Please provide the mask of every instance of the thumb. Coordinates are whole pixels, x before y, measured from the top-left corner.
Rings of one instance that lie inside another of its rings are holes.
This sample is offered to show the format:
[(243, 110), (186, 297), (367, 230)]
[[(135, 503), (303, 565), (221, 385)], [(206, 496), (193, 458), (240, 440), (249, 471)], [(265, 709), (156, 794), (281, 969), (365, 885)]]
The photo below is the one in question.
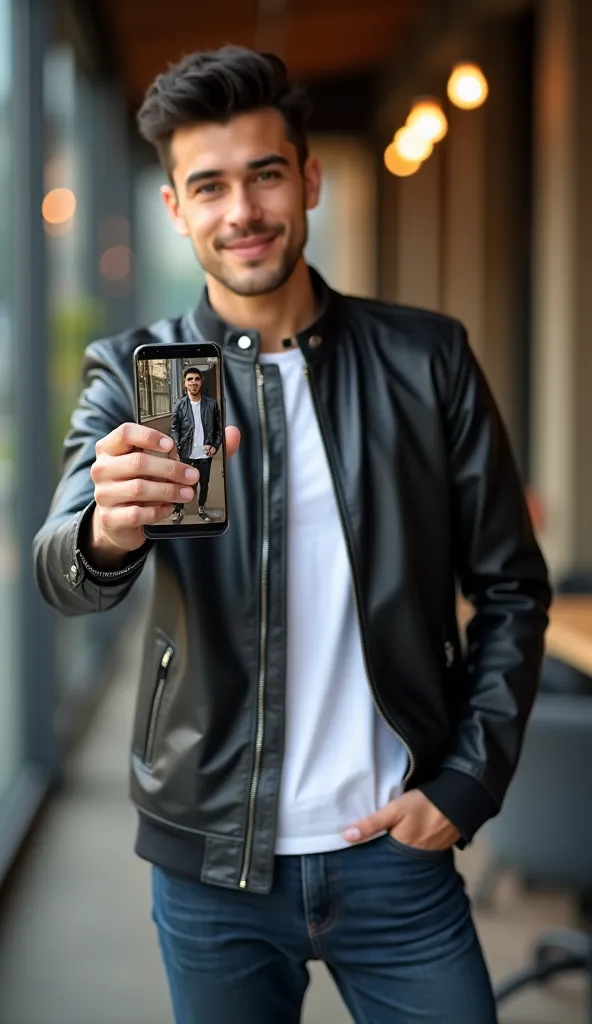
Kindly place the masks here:
[(240, 431), (235, 426), (227, 426), (225, 431), (227, 456), (230, 457), (235, 454), (239, 446), (241, 439)]
[(399, 816), (398, 812), (397, 801), (393, 800), (389, 804), (363, 819), (348, 827), (344, 832), (344, 838), (349, 842), (358, 842), (367, 840), (378, 834), (391, 829), (398, 822)]

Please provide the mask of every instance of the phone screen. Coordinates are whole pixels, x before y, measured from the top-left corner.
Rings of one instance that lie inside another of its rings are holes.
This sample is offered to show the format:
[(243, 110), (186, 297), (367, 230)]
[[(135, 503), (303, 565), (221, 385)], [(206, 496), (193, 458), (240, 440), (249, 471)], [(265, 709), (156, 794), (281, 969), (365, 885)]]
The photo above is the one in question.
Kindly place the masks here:
[(146, 536), (153, 537), (221, 534), (227, 529), (228, 519), (225, 465), (224, 405), (221, 349), (212, 343), (190, 345), (142, 346), (134, 355), (136, 387), (137, 421), (173, 438), (173, 449), (159, 457), (178, 460), (197, 469), (200, 475), (192, 500), (176, 504), (171, 515), (158, 524), (145, 528)]

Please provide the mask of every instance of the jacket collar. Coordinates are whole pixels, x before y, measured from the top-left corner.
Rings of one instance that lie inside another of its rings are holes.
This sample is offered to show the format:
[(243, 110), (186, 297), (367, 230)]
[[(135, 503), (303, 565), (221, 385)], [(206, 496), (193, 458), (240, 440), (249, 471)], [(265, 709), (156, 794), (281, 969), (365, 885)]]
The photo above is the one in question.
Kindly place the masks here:
[[(260, 349), (260, 335), (256, 330), (240, 328), (225, 322), (212, 307), (205, 287), (201, 299), (197, 307), (187, 313), (183, 319), (183, 333), (193, 341), (196, 334), (200, 340), (214, 342), (224, 350), (225, 355), (232, 355), (246, 362), (256, 362)], [(320, 313), (314, 323), (297, 335), (297, 342), (307, 362), (313, 362), (322, 358), (329, 350), (335, 340), (337, 323), (343, 316), (343, 297), (332, 290), (317, 271), (309, 267), (313, 287), (319, 300)]]

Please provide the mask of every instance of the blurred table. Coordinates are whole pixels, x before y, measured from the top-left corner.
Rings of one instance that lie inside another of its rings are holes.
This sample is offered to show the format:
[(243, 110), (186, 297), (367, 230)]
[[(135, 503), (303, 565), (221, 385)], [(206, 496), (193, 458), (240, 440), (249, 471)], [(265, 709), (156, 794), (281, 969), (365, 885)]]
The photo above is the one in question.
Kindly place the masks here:
[(558, 596), (553, 603), (550, 614), (550, 622), (546, 637), (547, 643), (547, 653), (571, 665), (586, 674), (592, 676), (592, 596)]
[[(567, 663), (586, 674), (592, 676), (592, 596), (570, 596), (556, 596), (550, 611), (550, 621), (546, 636), (546, 647), (547, 653)], [(464, 627), (473, 614), (472, 607), (461, 599), (458, 610), (459, 624)]]

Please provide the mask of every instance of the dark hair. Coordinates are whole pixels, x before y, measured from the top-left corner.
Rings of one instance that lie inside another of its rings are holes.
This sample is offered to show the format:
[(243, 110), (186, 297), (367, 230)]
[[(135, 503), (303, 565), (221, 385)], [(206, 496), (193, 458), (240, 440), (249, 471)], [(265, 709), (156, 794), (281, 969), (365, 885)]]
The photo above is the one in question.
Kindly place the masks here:
[(183, 382), (186, 378), (190, 373), (197, 375), (201, 381), (203, 378), (202, 372), (196, 367), (191, 366), (184, 369), (183, 375)]
[(171, 138), (177, 129), (202, 123), (227, 123), (237, 115), (267, 108), (276, 108), (283, 115), (289, 140), (296, 146), (300, 165), (303, 166), (308, 156), (306, 129), (311, 108), (306, 92), (290, 81), (286, 66), (279, 57), (236, 46), (227, 46), (220, 49), (189, 54), (157, 77), (149, 88), (137, 116), (139, 133), (155, 147), (162, 165), (172, 182)]

